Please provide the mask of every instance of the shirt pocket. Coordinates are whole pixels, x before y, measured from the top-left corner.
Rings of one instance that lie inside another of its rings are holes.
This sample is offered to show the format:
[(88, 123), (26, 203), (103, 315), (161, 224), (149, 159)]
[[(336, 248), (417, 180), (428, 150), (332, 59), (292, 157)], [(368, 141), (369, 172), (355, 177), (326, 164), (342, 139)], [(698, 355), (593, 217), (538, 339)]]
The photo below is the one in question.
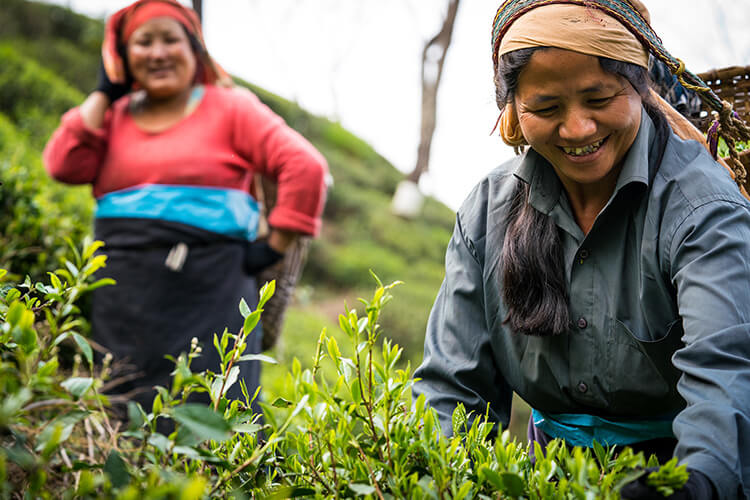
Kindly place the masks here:
[(655, 341), (640, 340), (624, 323), (612, 318), (607, 349), (607, 396), (611, 411), (622, 415), (643, 416), (653, 416), (678, 411), (686, 405), (675, 387), (681, 372), (674, 367), (671, 360), (673, 353), (683, 345), (682, 338), (683, 334), (682, 321), (676, 320), (668, 325), (666, 335)]

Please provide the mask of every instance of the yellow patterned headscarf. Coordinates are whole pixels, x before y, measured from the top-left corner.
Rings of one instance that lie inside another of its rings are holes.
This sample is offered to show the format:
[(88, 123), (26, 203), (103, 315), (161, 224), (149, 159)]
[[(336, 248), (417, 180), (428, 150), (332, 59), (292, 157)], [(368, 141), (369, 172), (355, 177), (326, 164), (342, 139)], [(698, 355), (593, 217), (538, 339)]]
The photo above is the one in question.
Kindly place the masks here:
[(506, 53), (525, 48), (540, 47), (553, 47), (565, 49), (597, 57), (605, 57), (631, 63), (648, 68), (648, 53), (638, 39), (621, 23), (606, 13), (594, 8), (571, 4), (550, 4), (533, 9), (517, 19), (507, 30), (500, 42), (498, 57)]

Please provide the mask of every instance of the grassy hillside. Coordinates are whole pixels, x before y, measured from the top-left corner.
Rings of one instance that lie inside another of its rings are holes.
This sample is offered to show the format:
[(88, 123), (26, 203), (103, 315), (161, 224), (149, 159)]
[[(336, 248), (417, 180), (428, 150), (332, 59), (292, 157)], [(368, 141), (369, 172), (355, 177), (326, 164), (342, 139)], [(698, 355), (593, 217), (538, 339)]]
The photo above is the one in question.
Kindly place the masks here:
[[(391, 194), (402, 175), (369, 145), (334, 122), (310, 114), (296, 104), (245, 82), (237, 81), (255, 91), (263, 101), (314, 144), (328, 160), (335, 183), (329, 192), (322, 236), (314, 242), (298, 294), (276, 355), (284, 360), (295, 354), (306, 362), (321, 326), (333, 324), (345, 301), (355, 308), (357, 297), (367, 295), (373, 286), (369, 268), (378, 274), (383, 281), (404, 280), (383, 320), (387, 335), (406, 347), (408, 358), (419, 361), (426, 318), (442, 277), (444, 251), (455, 219), (452, 211), (432, 198), (427, 200), (423, 218), (410, 222), (391, 215), (389, 208)], [(0, 188), (0, 204), (13, 210), (5, 210), (0, 218), (4, 247), (0, 254), (0, 265), (21, 274), (41, 275), (58, 264), (55, 255), (66, 235), (78, 240), (90, 228), (93, 202), (87, 189), (58, 185), (45, 176), (39, 159), (42, 147), (64, 111), (80, 103), (95, 84), (102, 23), (60, 7), (20, 0), (4, 0), (0, 5), (0, 133), (1, 171), (4, 184)], [(17, 207), (18, 198), (31, 200), (32, 211)]]

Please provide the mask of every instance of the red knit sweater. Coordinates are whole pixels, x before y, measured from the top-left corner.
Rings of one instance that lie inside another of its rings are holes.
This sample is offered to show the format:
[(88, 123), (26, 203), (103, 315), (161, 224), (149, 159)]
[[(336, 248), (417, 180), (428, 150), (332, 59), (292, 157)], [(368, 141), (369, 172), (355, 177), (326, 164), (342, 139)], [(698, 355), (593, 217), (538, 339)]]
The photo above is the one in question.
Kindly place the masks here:
[(97, 131), (84, 126), (78, 107), (67, 112), (45, 148), (43, 156), (46, 168), (52, 177), (62, 182), (73, 184), (92, 183), (95, 198), (110, 192), (145, 184), (162, 184), (219, 187), (249, 191), (255, 172), (266, 176), (278, 183), (276, 206), (269, 217), (269, 224), (273, 227), (315, 235), (320, 229), (320, 218), (325, 198), (325, 180), (327, 165), (324, 158), (307, 140), (290, 128), (252, 93), (244, 89), (229, 89), (207, 85), (202, 100), (191, 114), (164, 132), (148, 133), (138, 128), (128, 111), (129, 98), (118, 99), (107, 113), (103, 127)]

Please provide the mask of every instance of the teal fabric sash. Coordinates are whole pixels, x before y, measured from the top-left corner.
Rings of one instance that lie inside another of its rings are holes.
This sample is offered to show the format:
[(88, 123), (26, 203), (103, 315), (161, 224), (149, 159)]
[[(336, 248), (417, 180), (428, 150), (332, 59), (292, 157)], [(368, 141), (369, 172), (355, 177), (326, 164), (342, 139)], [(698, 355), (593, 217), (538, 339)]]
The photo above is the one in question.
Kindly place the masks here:
[(592, 447), (594, 441), (606, 446), (617, 445), (623, 446), (643, 441), (659, 438), (674, 438), (672, 423), (675, 415), (669, 415), (659, 419), (645, 420), (611, 421), (597, 416), (582, 414), (551, 414), (533, 409), (532, 416), (534, 425), (551, 437), (563, 439), (570, 445)]
[(136, 218), (157, 219), (184, 224), (232, 237), (250, 241), (255, 240), (259, 218), (259, 207), (254, 198), (247, 193), (239, 190), (209, 187), (173, 185), (143, 185), (133, 188), (112, 192), (97, 199), (96, 218)]

